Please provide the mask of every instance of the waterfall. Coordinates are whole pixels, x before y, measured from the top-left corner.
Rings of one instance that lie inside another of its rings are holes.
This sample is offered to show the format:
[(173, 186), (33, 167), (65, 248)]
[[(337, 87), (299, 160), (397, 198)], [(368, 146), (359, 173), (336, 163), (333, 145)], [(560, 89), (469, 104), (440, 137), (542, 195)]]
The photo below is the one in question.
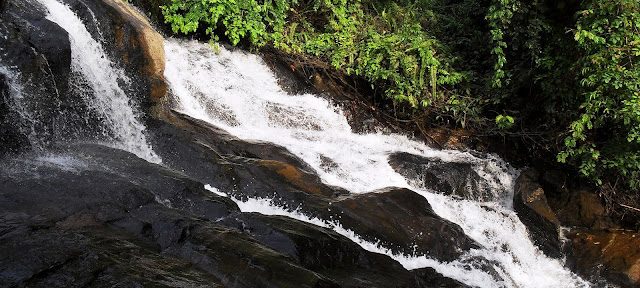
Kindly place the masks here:
[[(517, 172), (495, 156), (478, 156), (465, 152), (436, 150), (402, 135), (379, 133), (358, 134), (353, 133), (341, 109), (325, 99), (311, 94), (289, 95), (278, 86), (276, 77), (258, 56), (239, 51), (234, 52), (221, 48), (217, 54), (205, 43), (167, 39), (165, 45), (167, 63), (165, 75), (176, 98), (177, 110), (222, 128), (241, 139), (268, 141), (285, 147), (313, 167), (325, 183), (342, 187), (353, 193), (366, 193), (384, 187), (406, 187), (425, 197), (438, 215), (461, 226), (465, 233), (483, 246), (467, 252), (456, 261), (444, 263), (419, 255), (398, 255), (375, 243), (369, 243), (351, 231), (342, 228), (339, 222), (331, 223), (305, 216), (303, 207), (295, 211), (276, 206), (268, 199), (234, 200), (244, 212), (255, 212), (272, 215), (283, 215), (331, 229), (349, 238), (366, 250), (388, 255), (408, 269), (431, 267), (444, 275), (473, 286), (486, 287), (590, 287), (588, 283), (565, 268), (562, 262), (545, 256), (532, 242), (525, 227), (512, 209), (513, 187)], [(483, 184), (492, 194), (488, 201), (461, 200), (429, 191), (417, 184), (419, 179), (408, 179), (397, 173), (388, 163), (389, 154), (403, 152), (448, 162), (454, 161), (472, 164), (474, 170), (485, 180)], [(491, 261), (501, 280), (473, 264), (477, 256)], [(207, 186), (209, 190), (220, 195), (227, 195), (213, 187)], [(323, 165), (323, 159), (330, 159), (334, 165)]]
[(56, 23), (68, 32), (71, 44), (72, 68), (73, 72), (80, 74), (82, 79), (74, 79), (83, 83), (76, 83), (76, 87), (88, 86), (91, 91), (83, 91), (82, 96), (89, 107), (99, 114), (107, 132), (102, 135), (103, 140), (116, 147), (133, 153), (146, 160), (155, 163), (160, 163), (160, 159), (151, 148), (145, 136), (145, 127), (138, 118), (138, 113), (132, 105), (131, 101), (122, 86), (130, 82), (123, 70), (118, 67), (109, 58), (101, 44), (93, 38), (79, 17), (66, 5), (55, 0), (39, 0), (49, 11), (47, 19)]
[(27, 102), (20, 80), (20, 73), (15, 71), (12, 69), (3, 65), (0, 65), (0, 75), (4, 75), (6, 83), (8, 87), (8, 99), (3, 99), (11, 106), (11, 110), (19, 117), (16, 124), (21, 133), (26, 136), (32, 148), (39, 150), (43, 149), (44, 145), (36, 130), (38, 117), (34, 116), (32, 111)]

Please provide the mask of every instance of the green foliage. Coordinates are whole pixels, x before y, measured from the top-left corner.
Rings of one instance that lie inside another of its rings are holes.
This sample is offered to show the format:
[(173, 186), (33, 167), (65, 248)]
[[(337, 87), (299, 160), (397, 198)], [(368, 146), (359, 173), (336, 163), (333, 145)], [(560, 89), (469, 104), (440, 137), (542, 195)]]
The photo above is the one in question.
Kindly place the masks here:
[(562, 162), (572, 159), (579, 164), (580, 172), (591, 177), (601, 184), (603, 174), (614, 173), (626, 180), (633, 189), (640, 189), (640, 38), (640, 2), (633, 0), (613, 0), (611, 1), (586, 1), (583, 10), (578, 13), (579, 18), (574, 35), (577, 43), (584, 54), (578, 65), (581, 79), (580, 84), (584, 93), (584, 101), (581, 107), (582, 114), (570, 126), (570, 135), (564, 140), (565, 148), (558, 156), (558, 160)]
[(399, 102), (406, 102), (415, 107), (427, 107), (437, 102), (441, 104), (445, 102), (447, 96), (443, 90), (439, 95), (438, 87), (441, 85), (450, 87), (461, 82), (464, 74), (450, 70), (447, 65), (445, 56), (439, 59), (435, 56), (440, 47), (439, 42), (428, 35), (423, 29), (411, 9), (393, 4), (384, 7), (380, 14), (373, 17), (364, 15), (363, 11), (357, 1), (351, 1), (344, 9), (345, 13), (337, 13), (321, 33), (314, 34), (303, 46), (304, 52), (328, 59), (334, 68), (341, 69), (348, 74), (360, 76), (385, 88), (385, 96)]
[(297, 2), (288, 0), (269, 0), (265, 1), (247, 0), (172, 0), (170, 5), (162, 7), (166, 22), (171, 23), (173, 32), (187, 34), (196, 32), (203, 24), (206, 28), (205, 33), (210, 35), (214, 41), (219, 41), (219, 35), (213, 32), (220, 29), (233, 45), (237, 45), (242, 39), (247, 39), (251, 44), (262, 46), (272, 39), (272, 29), (282, 30), (285, 23), (286, 12), (290, 9), (290, 4)]
[[(438, 89), (452, 87), (464, 80), (464, 73), (454, 71), (448, 63), (451, 57), (440, 51), (440, 44), (423, 29), (418, 15), (414, 15), (412, 5), (400, 6), (394, 3), (386, 4), (379, 7), (364, 7), (360, 1), (333, 0), (316, 0), (297, 7), (298, 2), (290, 0), (263, 1), (251, 0), (172, 0), (172, 4), (162, 8), (166, 19), (176, 33), (195, 33), (203, 25), (214, 41), (219, 41), (219, 30), (235, 45), (245, 39), (254, 46), (272, 45), (287, 52), (302, 53), (324, 59), (335, 68), (351, 75), (362, 77), (384, 90), (384, 95), (393, 100), (406, 103), (415, 108), (436, 105), (444, 106), (449, 96), (456, 94), (450, 90)], [(367, 13), (365, 8), (381, 9), (381, 13)]]
[(515, 124), (515, 120), (512, 116), (499, 114), (496, 118), (495, 121), (498, 128), (505, 130), (510, 128)]
[(496, 58), (494, 66), (494, 74), (492, 80), (492, 85), (497, 88), (502, 87), (506, 74), (504, 67), (507, 61), (505, 50), (507, 47), (507, 43), (505, 37), (505, 31), (509, 26), (513, 17), (519, 6), (520, 2), (516, 0), (493, 0), (492, 4), (489, 8), (486, 18), (489, 22), (491, 39), (494, 44), (494, 46), (491, 52)]

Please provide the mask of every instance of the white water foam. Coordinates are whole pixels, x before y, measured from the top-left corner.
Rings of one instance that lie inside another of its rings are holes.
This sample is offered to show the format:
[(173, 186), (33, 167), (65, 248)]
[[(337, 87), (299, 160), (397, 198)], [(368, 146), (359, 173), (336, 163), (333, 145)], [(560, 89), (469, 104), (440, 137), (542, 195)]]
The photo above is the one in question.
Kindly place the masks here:
[(144, 132), (146, 127), (137, 119), (138, 114), (130, 103), (130, 99), (118, 83), (126, 83), (130, 82), (123, 70), (119, 68), (111, 61), (100, 43), (93, 38), (79, 17), (66, 5), (55, 0), (39, 0), (49, 11), (47, 19), (59, 25), (68, 32), (71, 45), (72, 67), (73, 71), (80, 73), (94, 93), (84, 93), (86, 103), (102, 116), (104, 123), (113, 134), (108, 141), (117, 148), (131, 152), (150, 162), (160, 163), (161, 159), (157, 156), (148, 143)]
[[(286, 216), (332, 229), (354, 241), (367, 250), (388, 255), (410, 269), (430, 267), (447, 276), (473, 286), (484, 287), (589, 287), (588, 283), (566, 269), (561, 261), (546, 257), (531, 241), (525, 227), (510, 208), (516, 172), (494, 156), (476, 157), (467, 152), (435, 150), (401, 135), (380, 133), (356, 134), (352, 132), (346, 118), (338, 107), (315, 95), (288, 95), (278, 86), (276, 77), (259, 57), (239, 51), (233, 52), (222, 48), (219, 54), (214, 53), (207, 44), (190, 41), (186, 42), (170, 39), (165, 44), (167, 63), (165, 74), (182, 112), (220, 127), (243, 139), (267, 141), (282, 145), (311, 165), (327, 184), (343, 187), (354, 193), (364, 193), (388, 186), (407, 187), (426, 197), (437, 214), (461, 226), (467, 235), (482, 245), (481, 249), (470, 251), (453, 263), (442, 263), (422, 256), (396, 255), (383, 247), (364, 241), (357, 235), (343, 228), (337, 223), (328, 223), (306, 217), (299, 210), (293, 211), (271, 205), (271, 200), (251, 199), (245, 202), (235, 200), (243, 211)], [(487, 202), (455, 199), (425, 190), (415, 184), (417, 179), (405, 179), (388, 164), (389, 153), (404, 152), (440, 160), (471, 163), (478, 174), (486, 180), (487, 188), (494, 193), (492, 201)], [(482, 268), (473, 265), (476, 257), (488, 259), (502, 280), (498, 280)], [(332, 165), (323, 165), (323, 158), (331, 159)]]

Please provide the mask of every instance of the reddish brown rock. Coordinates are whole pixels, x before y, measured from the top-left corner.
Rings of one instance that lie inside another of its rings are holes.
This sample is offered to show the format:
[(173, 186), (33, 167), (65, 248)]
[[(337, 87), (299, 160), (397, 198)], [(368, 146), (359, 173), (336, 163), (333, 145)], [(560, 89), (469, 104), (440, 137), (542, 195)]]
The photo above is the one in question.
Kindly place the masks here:
[(577, 271), (585, 276), (600, 275), (606, 277), (607, 279), (625, 287), (640, 287), (640, 233), (618, 230), (614, 230), (608, 231), (602, 230), (600, 231), (577, 232), (568, 235), (571, 241)]
[(561, 252), (561, 242), (559, 238), (559, 227), (560, 223), (555, 213), (548, 204), (544, 190), (541, 185), (537, 182), (539, 177), (538, 172), (532, 169), (528, 169), (521, 174), (515, 182), (513, 206), (521, 220), (527, 227), (532, 239), (544, 253), (551, 257), (560, 258), (563, 256)]
[[(127, 60), (138, 55), (130, 55), (130, 51), (136, 51), (130, 48), (138, 48), (143, 57), (141, 72), (148, 78), (150, 87), (150, 96), (152, 101), (157, 102), (162, 100), (166, 94), (168, 90), (164, 75), (165, 62), (164, 45), (163, 37), (152, 27), (147, 18), (131, 6), (122, 1), (114, 0), (103, 0), (103, 2), (115, 10), (122, 19), (122, 24), (115, 28), (116, 41), (116, 45), (123, 53), (120, 54), (125, 62), (131, 62)], [(124, 26), (128, 26), (126, 30)], [(128, 31), (129, 35), (125, 35)]]

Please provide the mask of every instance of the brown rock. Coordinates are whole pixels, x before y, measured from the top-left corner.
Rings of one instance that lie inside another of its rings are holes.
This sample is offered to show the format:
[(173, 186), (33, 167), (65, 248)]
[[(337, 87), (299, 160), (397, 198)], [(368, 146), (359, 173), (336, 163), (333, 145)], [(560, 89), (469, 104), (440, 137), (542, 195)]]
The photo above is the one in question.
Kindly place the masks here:
[(559, 171), (550, 170), (545, 172), (541, 180), (545, 190), (550, 207), (555, 211), (558, 218), (563, 226), (574, 227), (580, 227), (594, 229), (607, 229), (618, 228), (608, 216), (604, 205), (597, 193), (594, 192), (595, 188), (581, 185), (569, 185), (578, 181), (574, 179), (569, 179), (567, 175)]
[(148, 78), (150, 87), (150, 97), (153, 102), (157, 103), (163, 99), (167, 93), (168, 89), (164, 76), (165, 63), (164, 44), (163, 38), (152, 26), (146, 17), (131, 6), (125, 2), (116, 0), (104, 0), (102, 1), (119, 13), (125, 23), (132, 28), (132, 37), (125, 39), (123, 27), (115, 27), (116, 47), (125, 52), (121, 54), (125, 63), (135, 55), (129, 55), (132, 46), (140, 49), (144, 58), (143, 65), (141, 69), (144, 75)]
[(558, 258), (562, 257), (561, 248), (561, 243), (559, 237), (559, 227), (560, 223), (555, 213), (548, 204), (544, 190), (538, 182), (539, 174), (533, 169), (527, 169), (518, 178), (515, 185), (513, 205), (521, 220), (527, 227), (533, 241), (540, 247), (543, 252), (549, 256)]
[(578, 232), (568, 235), (572, 245), (577, 271), (585, 276), (598, 275), (602, 276), (615, 283), (627, 287), (636, 287), (640, 286), (640, 233), (619, 230), (601, 231)]

